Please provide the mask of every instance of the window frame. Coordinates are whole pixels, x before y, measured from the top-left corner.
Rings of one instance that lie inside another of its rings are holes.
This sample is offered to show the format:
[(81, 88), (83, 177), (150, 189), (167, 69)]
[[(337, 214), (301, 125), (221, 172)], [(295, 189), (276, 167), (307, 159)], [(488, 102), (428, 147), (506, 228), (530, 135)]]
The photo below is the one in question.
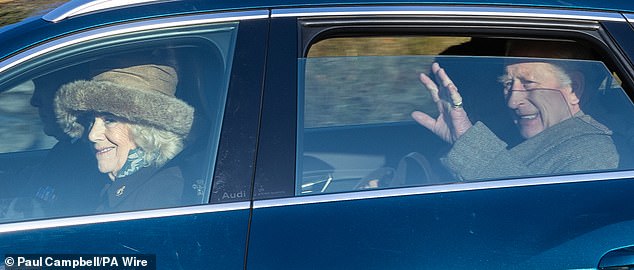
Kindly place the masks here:
[[(254, 50), (250, 53), (238, 55), (238, 47), (246, 47), (253, 46), (252, 42), (247, 39), (260, 32), (264, 39), (267, 33), (261, 30), (268, 27), (269, 10), (250, 10), (219, 13), (202, 14), (143, 20), (85, 30), (56, 39), (39, 43), (0, 61), (0, 77), (5, 82), (26, 76), (29, 71), (19, 72), (23, 64), (39, 58), (47, 58), (47, 53), (53, 53), (58, 50), (100, 38), (109, 37), (167, 28), (175, 28), (179, 30), (190, 29), (200, 26), (235, 22), (238, 23), (232, 62), (234, 67), (244, 65), (247, 60), (254, 58), (264, 59), (264, 48), (260, 51)], [(142, 210), (126, 213), (91, 214), (74, 217), (50, 217), (40, 220), (34, 220), (18, 221), (0, 224), (0, 232), (8, 232), (109, 222), (131, 220), (242, 210), (249, 208), (249, 192), (239, 199), (219, 201), (220, 205), (209, 205), (213, 198), (212, 190), (216, 188), (215, 181), (218, 175), (227, 174), (225, 167), (215, 165), (222, 162), (215, 158), (216, 164), (210, 163), (209, 167), (215, 166), (214, 175), (208, 174), (207, 178), (213, 187), (207, 189), (209, 201), (199, 205), (189, 206), (185, 205), (171, 208)], [(263, 65), (257, 66), (242, 72), (238, 67), (227, 71), (227, 85), (224, 110), (222, 110), (220, 133), (218, 137), (218, 152), (226, 151), (227, 143), (243, 143), (243, 147), (232, 156), (249, 157), (253, 159), (255, 130), (258, 122), (259, 107), (255, 106), (252, 110), (236, 116), (228, 117), (224, 112), (234, 110), (238, 107), (248, 105), (259, 104), (259, 94), (250, 93), (248, 98), (244, 102), (236, 103), (237, 96), (245, 94), (236, 89), (234, 79), (242, 77), (261, 77), (263, 70)], [(226, 140), (225, 130), (235, 129), (236, 123), (236, 117), (246, 117), (241, 124), (247, 123), (251, 129), (246, 129), (247, 133), (233, 139)], [(242, 177), (236, 184), (245, 185), (250, 189), (251, 177), (246, 178)], [(261, 86), (263, 82), (255, 80), (248, 83), (251, 88)], [(168, 32), (167, 37), (179, 36), (179, 31)], [(241, 171), (248, 167), (241, 165)], [(243, 23), (247, 27), (240, 27)], [(138, 39), (143, 40), (144, 36)]]
[[(513, 38), (538, 38), (568, 39), (588, 41), (605, 54), (602, 59), (611, 70), (617, 71), (622, 80), (628, 95), (632, 98), (632, 73), (626, 57), (609, 36), (607, 24), (625, 25), (626, 21), (620, 13), (529, 8), (498, 8), (467, 6), (371, 6), (363, 7), (272, 9), (272, 23), (278, 22), (285, 27), (285, 31), (293, 31), (298, 33), (297, 42), (286, 46), (299, 48), (293, 59), (297, 65), (297, 58), (306, 57), (311, 44), (328, 37), (334, 37), (382, 34), (387, 32), (403, 34), (422, 33), (427, 35), (494, 36)], [(338, 194), (323, 194), (312, 196), (295, 195), (295, 179), (296, 145), (282, 147), (275, 155), (266, 155), (267, 162), (262, 164), (258, 163), (255, 186), (269, 189), (268, 195), (259, 196), (256, 192), (254, 198), (256, 202), (255, 207), (266, 207), (284, 205), (375, 197), (442, 192), (449, 190), (466, 190), (512, 186), (537, 185), (582, 181), (594, 181), (606, 179), (619, 179), (634, 176), (632, 172), (607, 172), (575, 174), (568, 177), (554, 176), (514, 179), (504, 179), (482, 184), (468, 183), (455, 188), (445, 185), (421, 187), (408, 187), (385, 190), (369, 190)], [(293, 123), (274, 131), (268, 130), (265, 124), (262, 129), (261, 146), (273, 142), (268, 137), (275, 137), (277, 141), (292, 143), (296, 141), (297, 124)], [(265, 95), (275, 95), (292, 91), (297, 92), (297, 70), (292, 75), (287, 73), (287, 82), (277, 84), (277, 89), (265, 92)], [(290, 52), (274, 59), (290, 63)], [(297, 106), (297, 100), (291, 104), (276, 103), (277, 106), (292, 107)], [(264, 122), (270, 116), (266, 113), (262, 116)], [(291, 117), (298, 117), (296, 112)], [(271, 175), (276, 175), (273, 181)]]

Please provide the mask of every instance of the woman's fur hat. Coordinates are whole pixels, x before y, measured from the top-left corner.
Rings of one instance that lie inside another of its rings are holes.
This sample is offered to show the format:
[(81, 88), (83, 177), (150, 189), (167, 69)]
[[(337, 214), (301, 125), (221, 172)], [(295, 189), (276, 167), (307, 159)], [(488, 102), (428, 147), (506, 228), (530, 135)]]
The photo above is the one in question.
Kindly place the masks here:
[(153, 65), (142, 65), (110, 70), (97, 75), (88, 81), (80, 80), (63, 85), (57, 93), (55, 99), (55, 109), (58, 122), (66, 133), (72, 137), (77, 138), (81, 137), (85, 127), (78, 122), (80, 115), (85, 112), (108, 113), (134, 124), (146, 125), (173, 132), (181, 136), (186, 137), (191, 128), (193, 121), (194, 108), (183, 101), (175, 97), (176, 85), (178, 81), (176, 72), (171, 66)]

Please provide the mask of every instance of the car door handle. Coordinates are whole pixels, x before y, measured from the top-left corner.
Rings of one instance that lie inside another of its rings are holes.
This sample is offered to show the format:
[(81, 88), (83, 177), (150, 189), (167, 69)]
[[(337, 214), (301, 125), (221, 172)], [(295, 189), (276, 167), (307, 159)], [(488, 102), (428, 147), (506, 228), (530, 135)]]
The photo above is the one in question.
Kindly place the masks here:
[(610, 251), (601, 258), (598, 269), (603, 270), (619, 270), (634, 269), (634, 246), (631, 246)]

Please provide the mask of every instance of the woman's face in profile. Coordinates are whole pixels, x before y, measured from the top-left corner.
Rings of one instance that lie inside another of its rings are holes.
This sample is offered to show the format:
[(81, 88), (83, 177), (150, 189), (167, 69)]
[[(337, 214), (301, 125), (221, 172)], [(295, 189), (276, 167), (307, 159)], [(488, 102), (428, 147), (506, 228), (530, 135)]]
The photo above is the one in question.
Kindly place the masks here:
[(118, 172), (123, 166), (127, 160), (129, 152), (137, 147), (132, 138), (129, 123), (121, 122), (110, 116), (101, 116), (97, 115), (94, 119), (92, 126), (89, 131), (88, 138), (93, 144), (98, 164), (98, 168), (100, 172), (108, 174), (111, 180), (114, 180)]

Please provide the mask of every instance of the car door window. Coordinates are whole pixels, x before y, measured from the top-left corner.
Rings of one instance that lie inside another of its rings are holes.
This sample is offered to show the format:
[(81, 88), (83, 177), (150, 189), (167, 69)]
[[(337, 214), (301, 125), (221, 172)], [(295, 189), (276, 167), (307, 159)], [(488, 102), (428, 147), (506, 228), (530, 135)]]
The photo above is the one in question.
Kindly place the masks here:
[(0, 80), (0, 119), (3, 129), (0, 142), (0, 222), (8, 222), (53, 217), (161, 208), (208, 203), (211, 186), (211, 178), (224, 110), (238, 24), (233, 22), (161, 29), (112, 35), (98, 34), (84, 42), (74, 42), (25, 61), (4, 72)]
[[(299, 99), (296, 194), (302, 195), (370, 189), (443, 184), (470, 181), (494, 180), (614, 170), (631, 169), (631, 121), (624, 119), (634, 114), (632, 104), (620, 85), (618, 77), (592, 52), (573, 42), (490, 39), (462, 37), (373, 37), (369, 38), (336, 38), (324, 40), (313, 45), (305, 58), (299, 59)], [(528, 45), (547, 48), (556, 53), (538, 55), (530, 51)]]
[(35, 85), (33, 81), (29, 80), (10, 89), (4, 92), (0, 93), (0, 105), (3, 117), (1, 126), (5, 130), (1, 133), (3, 137), (0, 144), (0, 153), (9, 153), (23, 151), (30, 151), (46, 149), (50, 149), (56, 141), (51, 137), (45, 134), (44, 127), (38, 115), (38, 110), (31, 104), (32, 97), (35, 89)]

